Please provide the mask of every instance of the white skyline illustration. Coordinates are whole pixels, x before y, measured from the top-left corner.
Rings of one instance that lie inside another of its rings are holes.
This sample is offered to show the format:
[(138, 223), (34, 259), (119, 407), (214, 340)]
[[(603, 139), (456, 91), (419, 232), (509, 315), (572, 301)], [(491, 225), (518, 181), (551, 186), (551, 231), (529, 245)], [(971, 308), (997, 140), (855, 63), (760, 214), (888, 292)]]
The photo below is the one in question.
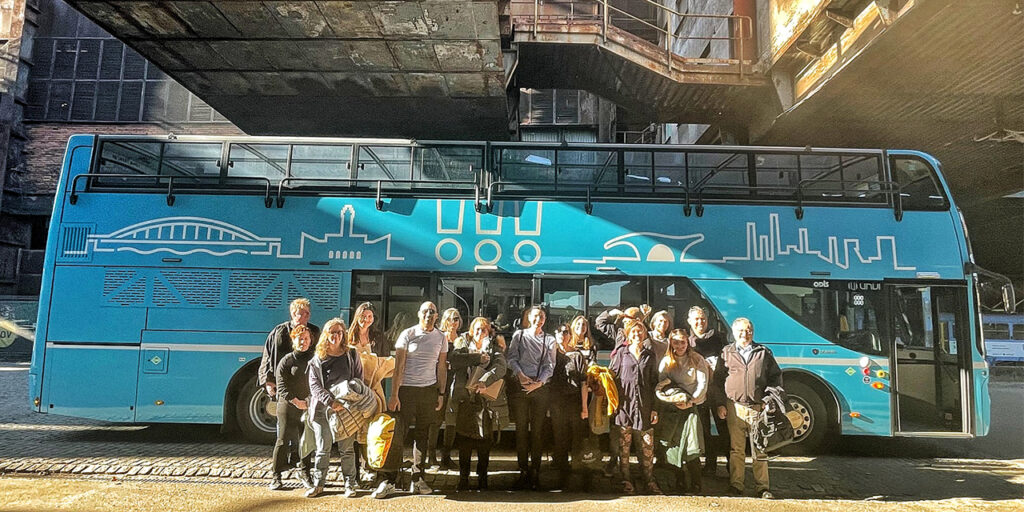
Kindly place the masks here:
[[(87, 248), (97, 253), (130, 252), (145, 255), (162, 252), (182, 256), (199, 253), (220, 257), (236, 254), (247, 254), (255, 256), (269, 256), (281, 259), (300, 259), (306, 257), (310, 246), (348, 245), (334, 242), (354, 239), (360, 241), (362, 246), (373, 246), (383, 243), (384, 256), (387, 261), (403, 261), (405, 257), (392, 255), (392, 233), (375, 238), (354, 231), (356, 210), (349, 204), (340, 209), (339, 231), (318, 236), (303, 232), (299, 235), (298, 253), (282, 253), (282, 239), (278, 237), (263, 237), (241, 227), (219, 220), (202, 217), (167, 217), (148, 220), (128, 226), (107, 234), (94, 234), (88, 236)], [(336, 249), (328, 247), (326, 255), (329, 259), (363, 259), (363, 248), (341, 247)]]
[[(841, 240), (836, 236), (827, 236), (825, 243), (826, 248), (821, 250), (811, 248), (809, 230), (803, 227), (797, 229), (796, 245), (783, 243), (779, 215), (773, 212), (769, 217), (768, 234), (758, 234), (758, 222), (751, 221), (745, 222), (745, 254), (717, 258), (695, 258), (690, 255), (692, 249), (707, 239), (704, 233), (696, 233), (688, 235), (669, 235), (652, 232), (632, 232), (607, 240), (603, 247), (606, 251), (615, 248), (624, 248), (629, 254), (618, 256), (605, 256), (599, 259), (573, 259), (576, 264), (601, 265), (614, 261), (637, 261), (678, 263), (720, 263), (748, 261), (775, 261), (782, 257), (803, 256), (814, 256), (825, 262), (845, 270), (852, 264), (851, 255), (859, 263), (867, 265), (885, 259), (884, 244), (890, 248), (893, 269), (899, 271), (913, 271), (918, 267), (901, 265), (898, 260), (897, 243), (895, 236), (881, 235), (874, 237), (875, 254), (865, 257), (862, 253), (862, 241), (858, 238), (845, 238)], [(664, 243), (656, 243), (647, 252), (646, 257), (641, 257), (641, 250), (630, 239), (645, 238), (689, 241), (683, 247), (674, 249)], [(675, 257), (677, 251), (680, 257)]]

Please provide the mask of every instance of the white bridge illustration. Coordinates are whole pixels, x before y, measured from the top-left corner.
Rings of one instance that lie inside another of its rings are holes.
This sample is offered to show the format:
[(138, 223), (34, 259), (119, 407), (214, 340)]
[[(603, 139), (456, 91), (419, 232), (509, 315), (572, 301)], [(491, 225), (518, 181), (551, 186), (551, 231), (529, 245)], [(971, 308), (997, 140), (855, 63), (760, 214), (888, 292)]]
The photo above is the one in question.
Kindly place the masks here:
[(372, 252), (382, 252), (381, 257), (389, 261), (402, 261), (405, 257), (392, 255), (392, 233), (371, 239), (369, 235), (358, 233), (354, 231), (355, 209), (350, 205), (345, 205), (340, 212), (340, 225), (338, 233), (328, 233), (319, 237), (304, 232), (300, 234), (297, 253), (282, 253), (282, 239), (274, 237), (262, 237), (236, 225), (214, 219), (199, 217), (167, 217), (149, 220), (128, 226), (108, 234), (89, 235), (87, 245), (94, 253), (130, 252), (146, 255), (157, 253), (166, 253), (182, 256), (200, 253), (219, 257), (237, 254), (246, 254), (254, 256), (269, 256), (281, 259), (296, 259), (322, 257), (329, 259), (361, 260)]
[[(863, 255), (861, 239), (828, 236), (823, 250), (810, 247), (808, 228), (797, 228), (797, 244), (783, 244), (779, 214), (769, 214), (768, 234), (759, 234), (757, 222), (746, 222), (745, 254), (723, 257), (718, 259), (693, 257), (692, 249), (706, 240), (704, 232), (687, 235), (669, 235), (652, 232), (632, 232), (608, 240), (603, 244), (604, 251), (617, 250), (622, 254), (605, 256), (599, 259), (573, 259), (574, 264), (602, 265), (615, 261), (636, 261), (678, 263), (725, 263), (733, 261), (775, 261), (787, 257), (812, 256), (842, 269), (848, 269), (853, 261), (863, 264), (870, 264), (887, 259), (885, 248), (890, 250), (893, 269), (899, 271), (914, 271), (917, 267), (900, 265), (898, 260), (896, 237), (887, 235), (876, 236), (873, 245), (874, 254)], [(649, 240), (668, 240), (655, 243), (646, 250), (642, 250), (637, 246)], [(865, 244), (870, 251), (872, 244)]]

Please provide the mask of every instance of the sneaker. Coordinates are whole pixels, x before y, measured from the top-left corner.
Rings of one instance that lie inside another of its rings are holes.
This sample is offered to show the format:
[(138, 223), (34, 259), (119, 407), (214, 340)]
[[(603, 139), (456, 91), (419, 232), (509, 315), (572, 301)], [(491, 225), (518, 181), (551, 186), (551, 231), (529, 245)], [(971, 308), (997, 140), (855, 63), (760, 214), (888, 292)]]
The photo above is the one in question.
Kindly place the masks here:
[(313, 489), (315, 486), (312, 481), (311, 477), (308, 471), (301, 470), (303, 471), (299, 471), (297, 477), (303, 487), (307, 489)]
[(425, 482), (423, 478), (419, 478), (413, 482), (411, 491), (416, 494), (424, 495), (428, 495), (433, 493), (433, 489)]
[(272, 480), (268, 486), (268, 489), (272, 491), (283, 490), (283, 483), (280, 474), (273, 474)]
[(743, 490), (739, 488), (732, 486), (731, 485), (728, 491), (728, 495), (733, 496), (743, 496), (744, 494)]
[(342, 495), (345, 498), (351, 498), (356, 496), (357, 492), (356, 487), (353, 481), (347, 480), (344, 483)]
[(374, 499), (384, 499), (394, 495), (397, 491), (394, 485), (390, 482), (386, 481), (382, 481), (375, 490), (371, 493), (370, 497)]
[(774, 498), (773, 494), (769, 490), (765, 489), (760, 492), (760, 498), (765, 499), (769, 500)]
[(318, 485), (308, 490), (305, 494), (305, 498), (313, 498), (318, 497), (322, 495), (324, 491), (324, 487), (322, 485)]

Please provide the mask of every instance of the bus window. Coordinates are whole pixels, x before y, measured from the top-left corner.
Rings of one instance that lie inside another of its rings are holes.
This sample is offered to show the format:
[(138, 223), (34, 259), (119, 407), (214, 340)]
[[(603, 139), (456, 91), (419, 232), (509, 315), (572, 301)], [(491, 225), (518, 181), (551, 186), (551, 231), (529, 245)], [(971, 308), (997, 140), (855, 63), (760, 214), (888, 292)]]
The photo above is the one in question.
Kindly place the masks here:
[(421, 304), (426, 301), (433, 300), (433, 291), (430, 287), (431, 281), (430, 276), (395, 273), (385, 275), (385, 281), (384, 312), (386, 316), (386, 321), (384, 325), (386, 338), (392, 345), (403, 330), (418, 323), (417, 313)]
[(547, 318), (544, 328), (548, 331), (553, 330), (555, 326), (570, 322), (575, 317), (584, 313), (584, 279), (555, 279), (543, 278), (540, 283), (541, 289), (541, 301), (547, 308)]
[(886, 197), (880, 183), (881, 171), (880, 158), (868, 155), (858, 155), (853, 157), (847, 156), (842, 157), (843, 169), (842, 175), (843, 179), (842, 189), (847, 200), (861, 202), (886, 202)]
[(776, 154), (758, 154), (755, 159), (756, 177), (758, 187), (758, 194), (765, 196), (795, 197), (800, 181), (800, 175), (798, 167), (798, 155)]
[[(381, 180), (385, 181), (396, 180), (411, 180), (411, 170), (412, 154), (411, 147), (405, 146), (361, 146), (359, 150), (358, 169), (355, 177), (361, 180)], [(409, 187), (408, 184), (394, 185), (390, 187)], [(369, 183), (361, 183), (363, 187)]]
[(297, 178), (348, 178), (352, 175), (349, 166), (352, 148), (347, 145), (293, 145), (292, 150), (290, 176)]
[[(165, 143), (160, 168), (160, 175), (183, 176), (214, 177), (220, 176), (220, 162), (222, 145), (218, 143)], [(198, 183), (210, 183), (209, 180), (200, 181), (194, 180)]]
[[(160, 142), (107, 141), (102, 144), (99, 155), (97, 173), (110, 174), (124, 174), (146, 176), (158, 175), (161, 147)], [(93, 184), (100, 186), (131, 186), (154, 187), (159, 186), (157, 181), (153, 178), (134, 179), (130, 178), (97, 178)]]
[(1014, 324), (1013, 326), (1012, 339), (1017, 340), (1024, 340), (1024, 324)]
[(947, 210), (948, 206), (945, 197), (935, 177), (934, 172), (924, 160), (916, 157), (892, 157), (891, 162), (891, 168), (894, 180), (901, 186), (902, 206), (904, 210)]
[[(442, 182), (459, 181), (475, 181), (477, 172), (483, 168), (483, 149), (478, 147), (450, 146), (429, 146), (414, 148), (413, 171), (413, 179), (420, 181)], [(433, 186), (448, 186), (443, 183), (437, 183)], [(424, 184), (419, 186), (428, 186)]]
[[(1010, 326), (1006, 323), (985, 323), (983, 327), (984, 331), (985, 340), (1003, 340), (1010, 339)], [(1021, 339), (1024, 339), (1024, 327), (1020, 326), (1015, 326), (1015, 331), (1019, 332)]]
[(847, 283), (831, 280), (829, 288), (815, 287), (813, 283), (799, 281), (757, 282), (754, 288), (794, 319), (812, 331), (828, 340), (850, 349), (874, 355), (888, 355), (888, 346), (883, 341), (883, 293), (880, 283)]
[(275, 184), (287, 176), (288, 151), (290, 146), (282, 144), (246, 144), (231, 144), (229, 152), (228, 176), (247, 177), (264, 177), (270, 179)]
[(694, 306), (698, 306), (704, 309), (708, 319), (708, 328), (721, 332), (728, 333), (727, 329), (713, 306), (693, 284), (687, 278), (669, 277), (651, 277), (650, 282), (650, 290), (649, 303), (652, 307), (654, 312), (665, 310), (672, 316), (674, 328), (690, 329), (687, 322), (689, 309)]

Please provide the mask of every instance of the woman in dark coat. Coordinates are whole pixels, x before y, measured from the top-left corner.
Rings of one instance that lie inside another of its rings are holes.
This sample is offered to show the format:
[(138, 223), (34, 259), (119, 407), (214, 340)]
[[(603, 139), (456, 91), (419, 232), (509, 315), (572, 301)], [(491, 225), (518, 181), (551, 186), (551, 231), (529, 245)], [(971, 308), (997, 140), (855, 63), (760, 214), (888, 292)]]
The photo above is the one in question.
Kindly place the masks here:
[[(497, 342), (492, 342), (490, 324), (486, 318), (478, 317), (471, 322), (469, 332), (458, 338), (448, 360), (452, 379), (448, 400), (448, 417), (455, 421), (447, 423), (447, 428), (454, 428), (456, 445), (459, 453), (460, 478), (457, 490), (469, 489), (469, 476), (472, 451), (477, 450), (477, 465), (478, 487), (482, 491), (488, 488), (488, 470), (490, 449), (494, 441), (495, 434), (508, 423), (508, 407), (503, 386), (493, 400), (480, 393), (497, 382), (504, 383), (507, 365), (503, 351)], [(473, 376), (477, 377), (475, 385), (470, 386)]]
[[(275, 370), (275, 377), (278, 403), (277, 412), (277, 438), (273, 452), (272, 479), (270, 490), (279, 490), (283, 488), (281, 477), (282, 472), (288, 469), (289, 445), (298, 446), (303, 427), (301, 416), (308, 407), (309, 391), (307, 369), (313, 354), (312, 348), (311, 331), (304, 325), (298, 325), (290, 333), (294, 350), (282, 358)], [(313, 486), (310, 474), (311, 464), (311, 456), (299, 459), (299, 470), (298, 477), (303, 486), (310, 490)]]
[(653, 350), (645, 343), (648, 333), (642, 322), (630, 322), (623, 330), (627, 344), (614, 352), (609, 367), (614, 374), (619, 393), (619, 408), (612, 422), (619, 427), (619, 468), (622, 478), (623, 491), (628, 494), (636, 493), (630, 476), (629, 463), (630, 452), (634, 438), (639, 438), (641, 449), (638, 455), (647, 492), (651, 494), (663, 494), (653, 477), (654, 437), (653, 426), (658, 422), (657, 413), (654, 409), (655, 391), (658, 381), (657, 364)]
[[(586, 413), (589, 396), (586, 373), (589, 367), (597, 362), (597, 352), (589, 336), (587, 319), (583, 316), (576, 316), (570, 324), (558, 327), (555, 332), (558, 350), (556, 357), (554, 372), (551, 381), (552, 388), (550, 412), (554, 437), (554, 464), (559, 470), (558, 488), (564, 489), (573, 469), (580, 472), (584, 489), (589, 491), (590, 481), (589, 471), (580, 461), (583, 442), (589, 435), (589, 425)], [(569, 465), (569, 453), (572, 453), (572, 466)]]

